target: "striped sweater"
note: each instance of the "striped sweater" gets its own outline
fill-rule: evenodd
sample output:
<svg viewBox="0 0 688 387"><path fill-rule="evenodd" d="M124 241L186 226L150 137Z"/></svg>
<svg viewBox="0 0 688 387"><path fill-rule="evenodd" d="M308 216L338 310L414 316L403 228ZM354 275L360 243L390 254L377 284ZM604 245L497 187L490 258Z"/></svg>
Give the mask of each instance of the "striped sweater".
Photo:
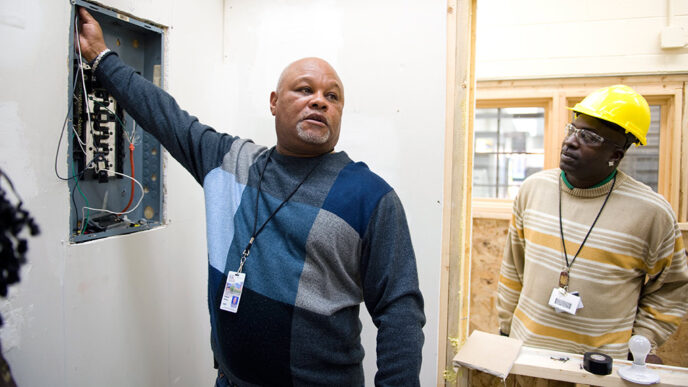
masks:
<svg viewBox="0 0 688 387"><path fill-rule="evenodd" d="M524 341L526 345L576 353L596 350L617 358L626 358L631 334L640 334L648 338L654 348L662 344L677 328L688 306L688 271L682 237L670 205L649 187L618 170L614 189L595 226L570 270L569 291L579 291L583 307L574 315L557 312L547 304L553 288L558 287L559 275L565 264L560 233L558 192L561 185L563 230L570 262L586 235L612 185L611 181L598 187L586 189L570 188L561 180L559 168L536 173L524 182L515 200L498 285L498 313L500 330Z"/></svg>
<svg viewBox="0 0 688 387"><path fill-rule="evenodd" d="M364 384L362 364L364 353L360 340L359 306L364 302L378 330L376 385L419 385L424 316L414 253L403 208L394 190L363 163L353 161L343 152L330 153L316 158L287 157L246 140L217 132L180 109L173 98L141 77L115 55L108 55L99 65L96 76L141 126L160 140L170 154L188 170L203 187L205 195L208 254L208 305L210 312L212 350L220 370L239 386L301 385L316 386L359 386ZM259 172L268 161L258 199L258 228L318 162L317 167L286 205L275 215L255 241L244 267L246 276L238 312L230 313L219 308L228 272L238 270L241 253L250 238L254 223Z"/></svg>

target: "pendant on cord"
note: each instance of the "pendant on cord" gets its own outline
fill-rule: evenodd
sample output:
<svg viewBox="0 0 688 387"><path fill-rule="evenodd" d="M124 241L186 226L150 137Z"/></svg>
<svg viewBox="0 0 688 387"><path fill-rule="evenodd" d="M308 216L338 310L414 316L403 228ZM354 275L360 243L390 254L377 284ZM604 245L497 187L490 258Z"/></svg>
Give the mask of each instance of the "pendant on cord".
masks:
<svg viewBox="0 0 688 387"><path fill-rule="evenodd" d="M568 289L569 281L569 274L568 269L565 269L561 271L559 278L559 288L566 289Z"/></svg>

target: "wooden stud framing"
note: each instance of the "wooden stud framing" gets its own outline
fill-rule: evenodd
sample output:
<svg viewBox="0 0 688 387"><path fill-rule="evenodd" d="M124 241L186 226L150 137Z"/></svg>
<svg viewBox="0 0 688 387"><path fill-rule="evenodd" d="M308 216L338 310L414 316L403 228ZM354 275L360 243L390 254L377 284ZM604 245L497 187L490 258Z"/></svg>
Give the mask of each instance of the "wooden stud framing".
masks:
<svg viewBox="0 0 688 387"><path fill-rule="evenodd" d="M688 170L688 96L686 93L688 90L688 82L684 82L681 95L682 107L681 133L682 155L681 166L680 170L682 171L679 192L680 201L679 210L679 222L688 222L688 177L686 173ZM684 227L684 229L688 229L688 227Z"/></svg>
<svg viewBox="0 0 688 387"><path fill-rule="evenodd" d="M453 369L452 362L454 351L450 338L463 342L468 334L468 320L470 272L471 199L473 122L475 101L475 13L477 0L447 0L447 72L444 187L442 237L442 258L440 296L440 315L437 386L445 386L444 371Z"/></svg>

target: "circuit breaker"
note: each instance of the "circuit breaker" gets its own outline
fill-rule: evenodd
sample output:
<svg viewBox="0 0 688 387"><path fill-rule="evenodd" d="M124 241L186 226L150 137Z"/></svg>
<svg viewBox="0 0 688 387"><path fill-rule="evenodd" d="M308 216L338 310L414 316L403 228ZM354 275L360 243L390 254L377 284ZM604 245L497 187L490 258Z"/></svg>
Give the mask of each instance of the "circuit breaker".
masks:
<svg viewBox="0 0 688 387"><path fill-rule="evenodd" d="M77 38L75 29L77 13L74 6L70 31L70 55L69 158L70 218L69 222L70 240L75 243L151 229L163 223L163 188L162 149L160 143L136 123L100 83L87 62L81 58L73 48ZM107 46L145 78L161 87L162 79L163 28L119 12L83 1L75 0L72 4L86 8L100 24Z"/></svg>

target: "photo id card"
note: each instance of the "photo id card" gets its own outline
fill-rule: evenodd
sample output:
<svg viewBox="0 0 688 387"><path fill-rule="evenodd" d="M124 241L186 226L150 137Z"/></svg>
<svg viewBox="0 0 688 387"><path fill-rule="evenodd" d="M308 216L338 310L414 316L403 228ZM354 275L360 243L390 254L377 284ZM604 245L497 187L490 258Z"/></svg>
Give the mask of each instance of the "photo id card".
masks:
<svg viewBox="0 0 688 387"><path fill-rule="evenodd" d="M569 313L575 315L577 309L578 309L581 302L580 297L571 293L566 292L563 288L554 288L551 294L548 304L552 307L558 312L564 312Z"/></svg>
<svg viewBox="0 0 688 387"><path fill-rule="evenodd" d="M239 273L232 271L230 271L227 276L227 280L220 305L220 309L234 313L237 312L240 299L245 279L245 273Z"/></svg>

